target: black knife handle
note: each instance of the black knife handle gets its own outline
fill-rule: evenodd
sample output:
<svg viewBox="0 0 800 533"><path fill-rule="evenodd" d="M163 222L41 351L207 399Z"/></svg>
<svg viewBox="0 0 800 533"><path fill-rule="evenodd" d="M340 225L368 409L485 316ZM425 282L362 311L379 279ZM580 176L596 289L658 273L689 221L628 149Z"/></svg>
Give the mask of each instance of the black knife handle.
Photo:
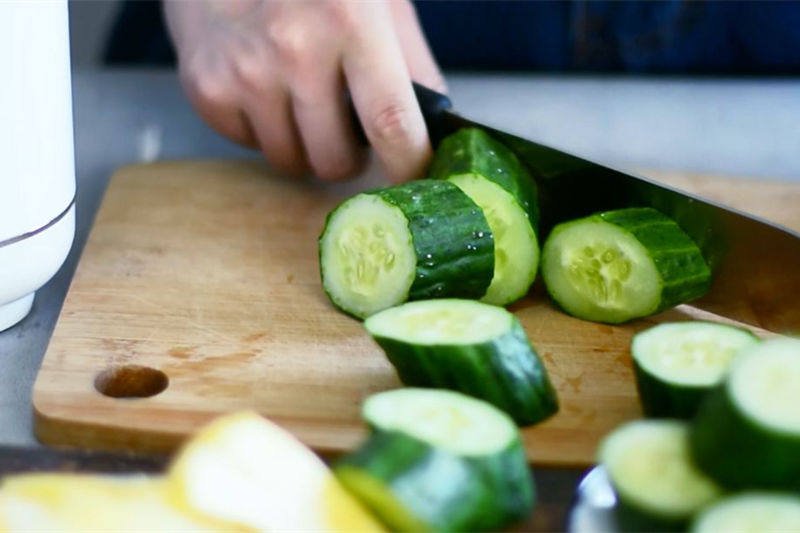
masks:
<svg viewBox="0 0 800 533"><path fill-rule="evenodd" d="M432 143L437 144L441 137L444 130L442 122L444 116L444 112L452 108L452 103L448 96L444 95L415 82L413 82L413 89L418 103L423 115ZM354 127L356 136L360 143L364 145L370 144L353 105L351 99L348 94L348 104Z"/></svg>

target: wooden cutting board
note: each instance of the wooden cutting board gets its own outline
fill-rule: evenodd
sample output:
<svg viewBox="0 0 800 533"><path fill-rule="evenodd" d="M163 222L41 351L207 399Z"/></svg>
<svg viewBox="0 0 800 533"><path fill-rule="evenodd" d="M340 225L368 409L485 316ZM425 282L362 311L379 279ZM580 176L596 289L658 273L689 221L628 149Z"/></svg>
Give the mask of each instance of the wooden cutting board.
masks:
<svg viewBox="0 0 800 533"><path fill-rule="evenodd" d="M167 452L201 424L224 412L252 408L280 423L317 450L337 452L353 448L366 433L358 415L362 399L374 392L401 386L392 368L358 322L338 312L329 304L320 287L317 260L317 239L326 213L343 198L381 180L374 170L361 180L342 185L322 185L270 176L266 167L256 162L166 162L123 168L112 178L35 384L34 401L37 437L46 444ZM665 320L687 319L695 310L685 307L619 327L587 323L556 311L538 284L530 296L512 307L544 359L559 394L561 408L556 417L523 432L529 456L536 464L590 464L599 438L622 421L640 416L628 351L631 333ZM800 184L760 182L672 174L666 181L800 229Z"/></svg>

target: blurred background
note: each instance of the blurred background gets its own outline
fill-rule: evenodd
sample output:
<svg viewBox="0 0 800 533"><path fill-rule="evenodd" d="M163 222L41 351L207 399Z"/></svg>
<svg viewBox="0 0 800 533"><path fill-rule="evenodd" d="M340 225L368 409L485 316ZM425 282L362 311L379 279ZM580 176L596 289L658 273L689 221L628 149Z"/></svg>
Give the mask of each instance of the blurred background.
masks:
<svg viewBox="0 0 800 533"><path fill-rule="evenodd" d="M422 1L415 4L436 57L447 74L455 106L469 116L595 160L623 167L689 171L800 180L800 130L797 126L800 112L800 2L698 2L680 1L644 2L550 2ZM76 72L144 69L157 102L144 100L142 81L131 95L119 77L107 82L110 91L122 91L116 98L99 84L75 92L79 112L82 98L114 98L108 112L123 112L120 97L144 116L118 118L145 121L147 108L171 106L172 114L200 145L209 140L207 128L191 114L175 84L155 74L172 70L174 56L163 26L160 2L150 1L79 0L70 2L73 65ZM142 157L163 156L164 147L175 156L185 153L154 142L165 138L163 124L146 130ZM215 150L224 147L220 155L240 152L215 139Z"/></svg>

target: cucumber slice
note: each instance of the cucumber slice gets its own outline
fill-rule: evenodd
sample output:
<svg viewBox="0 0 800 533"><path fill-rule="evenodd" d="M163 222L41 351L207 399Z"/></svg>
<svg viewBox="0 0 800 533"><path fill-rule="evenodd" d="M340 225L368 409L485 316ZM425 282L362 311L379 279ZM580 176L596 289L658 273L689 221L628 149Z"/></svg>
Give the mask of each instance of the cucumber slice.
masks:
<svg viewBox="0 0 800 533"><path fill-rule="evenodd" d="M704 475L692 462L689 451L688 425L680 421L670 420L643 420L628 423L615 430L601 442L599 453L599 460L607 471L618 498L617 510L618 522L623 529L632 531L675 530L682 529L695 513L719 497L722 491L712 480Z"/></svg>
<svg viewBox="0 0 800 533"><path fill-rule="evenodd" d="M248 531L383 531L382 527L366 510L337 480L322 460L285 430L252 412L243 412L221 417L199 431L178 454L169 471L168 478L173 501L197 512L239 524Z"/></svg>
<svg viewBox="0 0 800 533"><path fill-rule="evenodd" d="M744 493L722 499L705 510L696 518L691 527L691 532L698 533L782 533L800 531L800 497L788 494L768 493L759 493Z"/></svg>
<svg viewBox="0 0 800 533"><path fill-rule="evenodd" d="M392 529L403 531L461 531L494 530L528 515L535 504L535 490L518 431L509 417L489 404L452 391L408 388L380 393L369 397L363 406L363 415L372 429L371 436L362 448L339 462L333 469L341 482L364 502Z"/></svg>
<svg viewBox="0 0 800 533"><path fill-rule="evenodd" d="M703 469L722 483L732 488L800 489L800 339L781 338L766 341L747 350L737 357L731 368L725 386L715 390L701 406L694 423L692 434L692 449L696 460Z"/></svg>
<svg viewBox="0 0 800 533"><path fill-rule="evenodd" d="M446 297L480 298L485 294L492 278L494 266L494 241L487 221L479 207L457 187L447 182L424 180L360 194L344 202L329 214L320 241L320 268L323 286L331 301L342 310L360 318L409 300Z"/></svg>
<svg viewBox="0 0 800 533"><path fill-rule="evenodd" d="M639 317L645 316L696 298L704 294L710 287L711 273L698 247L674 221L652 208L632 208L607 212L560 224L553 229L543 247L542 270L545 283L552 298L567 312L577 317L597 322L620 323Z"/></svg>
<svg viewBox="0 0 800 533"><path fill-rule="evenodd" d="M451 177L449 181L457 186L475 201L483 211L495 240L494 272L491 284L481 300L496 305L505 305L524 297L535 280L539 261L539 249L536 234L523 209L513 197L499 186L475 174L464 174Z"/></svg>
<svg viewBox="0 0 800 533"><path fill-rule="evenodd" d="M493 280L482 301L497 305L506 305L524 296L535 279L539 260L539 250L536 231L539 216L535 182L514 153L479 129L467 128L458 131L443 140L437 150L430 172L431 178L448 180L456 185L474 200L483 210L495 239L495 262Z"/></svg>
<svg viewBox="0 0 800 533"><path fill-rule="evenodd" d="M554 414L558 409L556 393L550 382L544 365L536 353L517 319L505 309L469 300L445 299L412 302L374 314L365 321L365 327L385 352L405 385L453 389L487 401L509 414L520 425L536 423Z"/></svg>
<svg viewBox="0 0 800 533"><path fill-rule="evenodd" d="M747 330L721 324L705 322L682 322L678 323L665 323L636 334L633 338L631 346L637 386L644 413L648 416L690 418L696 413L702 399L723 380L734 357L741 351L758 343L759 339Z"/></svg>

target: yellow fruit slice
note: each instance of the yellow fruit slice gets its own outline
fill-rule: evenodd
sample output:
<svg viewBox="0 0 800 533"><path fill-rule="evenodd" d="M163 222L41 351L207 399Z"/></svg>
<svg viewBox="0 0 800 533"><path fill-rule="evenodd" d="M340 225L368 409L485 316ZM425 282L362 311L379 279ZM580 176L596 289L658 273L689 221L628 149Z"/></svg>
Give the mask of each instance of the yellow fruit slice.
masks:
<svg viewBox="0 0 800 533"><path fill-rule="evenodd" d="M96 531L134 532L153 531L245 531L235 525L203 516L190 510L171 505L163 479L143 476L120 477L61 474L27 474L5 478L0 489L0 532L41 531L83 532Z"/></svg>
<svg viewBox="0 0 800 533"><path fill-rule="evenodd" d="M285 430L252 412L244 412L220 418L201 430L176 457L168 475L171 492L176 499L195 511L262 531L304 530L327 531L383 531L382 527L338 482L324 463L311 451Z"/></svg>

